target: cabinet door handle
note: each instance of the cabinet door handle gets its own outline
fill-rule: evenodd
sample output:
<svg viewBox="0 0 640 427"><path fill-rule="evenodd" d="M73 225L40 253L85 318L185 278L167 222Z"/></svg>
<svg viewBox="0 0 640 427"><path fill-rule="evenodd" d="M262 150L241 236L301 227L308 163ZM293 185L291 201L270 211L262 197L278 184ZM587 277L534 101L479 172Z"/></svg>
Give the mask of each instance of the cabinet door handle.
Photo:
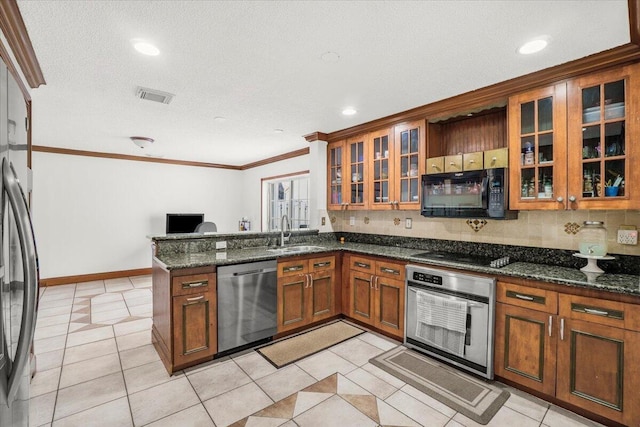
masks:
<svg viewBox="0 0 640 427"><path fill-rule="evenodd" d="M572 195L570 197L569 195L569 200L570 202L574 202L576 201L576 197Z"/></svg>
<svg viewBox="0 0 640 427"><path fill-rule="evenodd" d="M182 287L183 289L192 288L204 287L208 285L208 281L204 280L206 281L185 282L182 283Z"/></svg>
<svg viewBox="0 0 640 427"><path fill-rule="evenodd" d="M469 163L473 164L471 163L475 163L475 160L474 159L470 159L469 162Z"/></svg>
<svg viewBox="0 0 640 427"><path fill-rule="evenodd" d="M313 278L311 274L308 274L309 286L311 289L313 286Z"/></svg>
<svg viewBox="0 0 640 427"><path fill-rule="evenodd" d="M586 313L595 315L604 316L609 316L609 312L607 311L593 309L587 308L585 306L584 310Z"/></svg>
<svg viewBox="0 0 640 427"><path fill-rule="evenodd" d="M450 165L453 166L456 164L454 162L450 162Z"/></svg>
<svg viewBox="0 0 640 427"><path fill-rule="evenodd" d="M371 275L370 282L370 288L373 289L374 289L374 275Z"/></svg>
<svg viewBox="0 0 640 427"><path fill-rule="evenodd" d="M378 290L379 290L379 276L376 276L375 281L375 289Z"/></svg>
<svg viewBox="0 0 640 427"><path fill-rule="evenodd" d="M199 295L201 296L191 298L187 298L186 301L189 301L191 304L204 298L204 295Z"/></svg>
<svg viewBox="0 0 640 427"><path fill-rule="evenodd" d="M525 300L528 301L533 301L534 299L533 297L525 295L517 294L514 295L514 296L519 299Z"/></svg>
<svg viewBox="0 0 640 427"><path fill-rule="evenodd" d="M564 318L560 319L560 339L563 340L564 340Z"/></svg>
<svg viewBox="0 0 640 427"><path fill-rule="evenodd" d="M551 315L549 315L549 319L548 334L550 338L552 335L552 330L553 316Z"/></svg>

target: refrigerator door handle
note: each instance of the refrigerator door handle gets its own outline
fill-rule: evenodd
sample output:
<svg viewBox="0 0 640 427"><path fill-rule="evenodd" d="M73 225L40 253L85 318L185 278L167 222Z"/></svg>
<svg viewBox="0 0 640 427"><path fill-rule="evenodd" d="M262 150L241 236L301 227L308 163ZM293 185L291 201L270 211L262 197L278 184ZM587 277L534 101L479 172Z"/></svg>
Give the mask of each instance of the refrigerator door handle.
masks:
<svg viewBox="0 0 640 427"><path fill-rule="evenodd" d="M20 378L29 360L30 347L34 336L36 320L36 304L38 289L38 276L37 255L32 224L24 194L21 189L13 167L5 157L2 162L2 177L5 191L15 218L21 248L24 273L24 304L20 332L15 359L12 365L8 383L7 404L13 401L20 385Z"/></svg>

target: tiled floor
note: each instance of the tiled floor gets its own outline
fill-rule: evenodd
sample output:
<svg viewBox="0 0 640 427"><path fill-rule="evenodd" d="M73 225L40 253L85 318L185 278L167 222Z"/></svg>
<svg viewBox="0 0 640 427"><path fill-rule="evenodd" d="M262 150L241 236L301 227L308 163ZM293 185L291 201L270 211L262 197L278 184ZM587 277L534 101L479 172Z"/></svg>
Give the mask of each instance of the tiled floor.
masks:
<svg viewBox="0 0 640 427"><path fill-rule="evenodd" d="M473 427L477 424L371 364L367 360L399 344L369 332L283 368L276 369L255 352L251 351L218 360L168 376L151 343L151 277L141 276L53 287L42 289L34 348L37 354L38 372L31 385L30 425L77 426L225 426L233 424L247 426L364 426L371 425ZM488 426L592 426L596 424L519 391L509 389L511 396ZM268 413L266 417L247 417L295 393L296 403L286 406L292 397L276 407L290 411ZM333 391L320 390L328 380L336 384ZM377 407L377 419L370 410L371 403Z"/></svg>

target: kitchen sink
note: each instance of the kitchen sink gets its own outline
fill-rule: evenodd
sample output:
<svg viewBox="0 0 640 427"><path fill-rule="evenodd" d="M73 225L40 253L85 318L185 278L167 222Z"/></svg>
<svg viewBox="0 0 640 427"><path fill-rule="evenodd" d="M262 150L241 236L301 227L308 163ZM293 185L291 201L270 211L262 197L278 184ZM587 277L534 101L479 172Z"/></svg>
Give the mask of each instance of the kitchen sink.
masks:
<svg viewBox="0 0 640 427"><path fill-rule="evenodd" d="M291 253L304 252L317 250L321 250L326 249L320 246L306 245L300 246L287 246L278 248L268 249L266 250L270 252L283 253Z"/></svg>

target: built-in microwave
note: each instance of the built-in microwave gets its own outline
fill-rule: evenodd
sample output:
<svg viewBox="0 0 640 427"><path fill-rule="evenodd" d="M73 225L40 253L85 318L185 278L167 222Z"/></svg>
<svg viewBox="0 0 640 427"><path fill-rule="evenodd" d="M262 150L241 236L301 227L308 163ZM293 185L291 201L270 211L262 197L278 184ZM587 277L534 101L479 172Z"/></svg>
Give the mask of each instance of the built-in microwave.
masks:
<svg viewBox="0 0 640 427"><path fill-rule="evenodd" d="M517 211L509 211L508 206L508 169L504 168L422 175L422 191L421 214L427 217L489 218L498 219L517 219Z"/></svg>

